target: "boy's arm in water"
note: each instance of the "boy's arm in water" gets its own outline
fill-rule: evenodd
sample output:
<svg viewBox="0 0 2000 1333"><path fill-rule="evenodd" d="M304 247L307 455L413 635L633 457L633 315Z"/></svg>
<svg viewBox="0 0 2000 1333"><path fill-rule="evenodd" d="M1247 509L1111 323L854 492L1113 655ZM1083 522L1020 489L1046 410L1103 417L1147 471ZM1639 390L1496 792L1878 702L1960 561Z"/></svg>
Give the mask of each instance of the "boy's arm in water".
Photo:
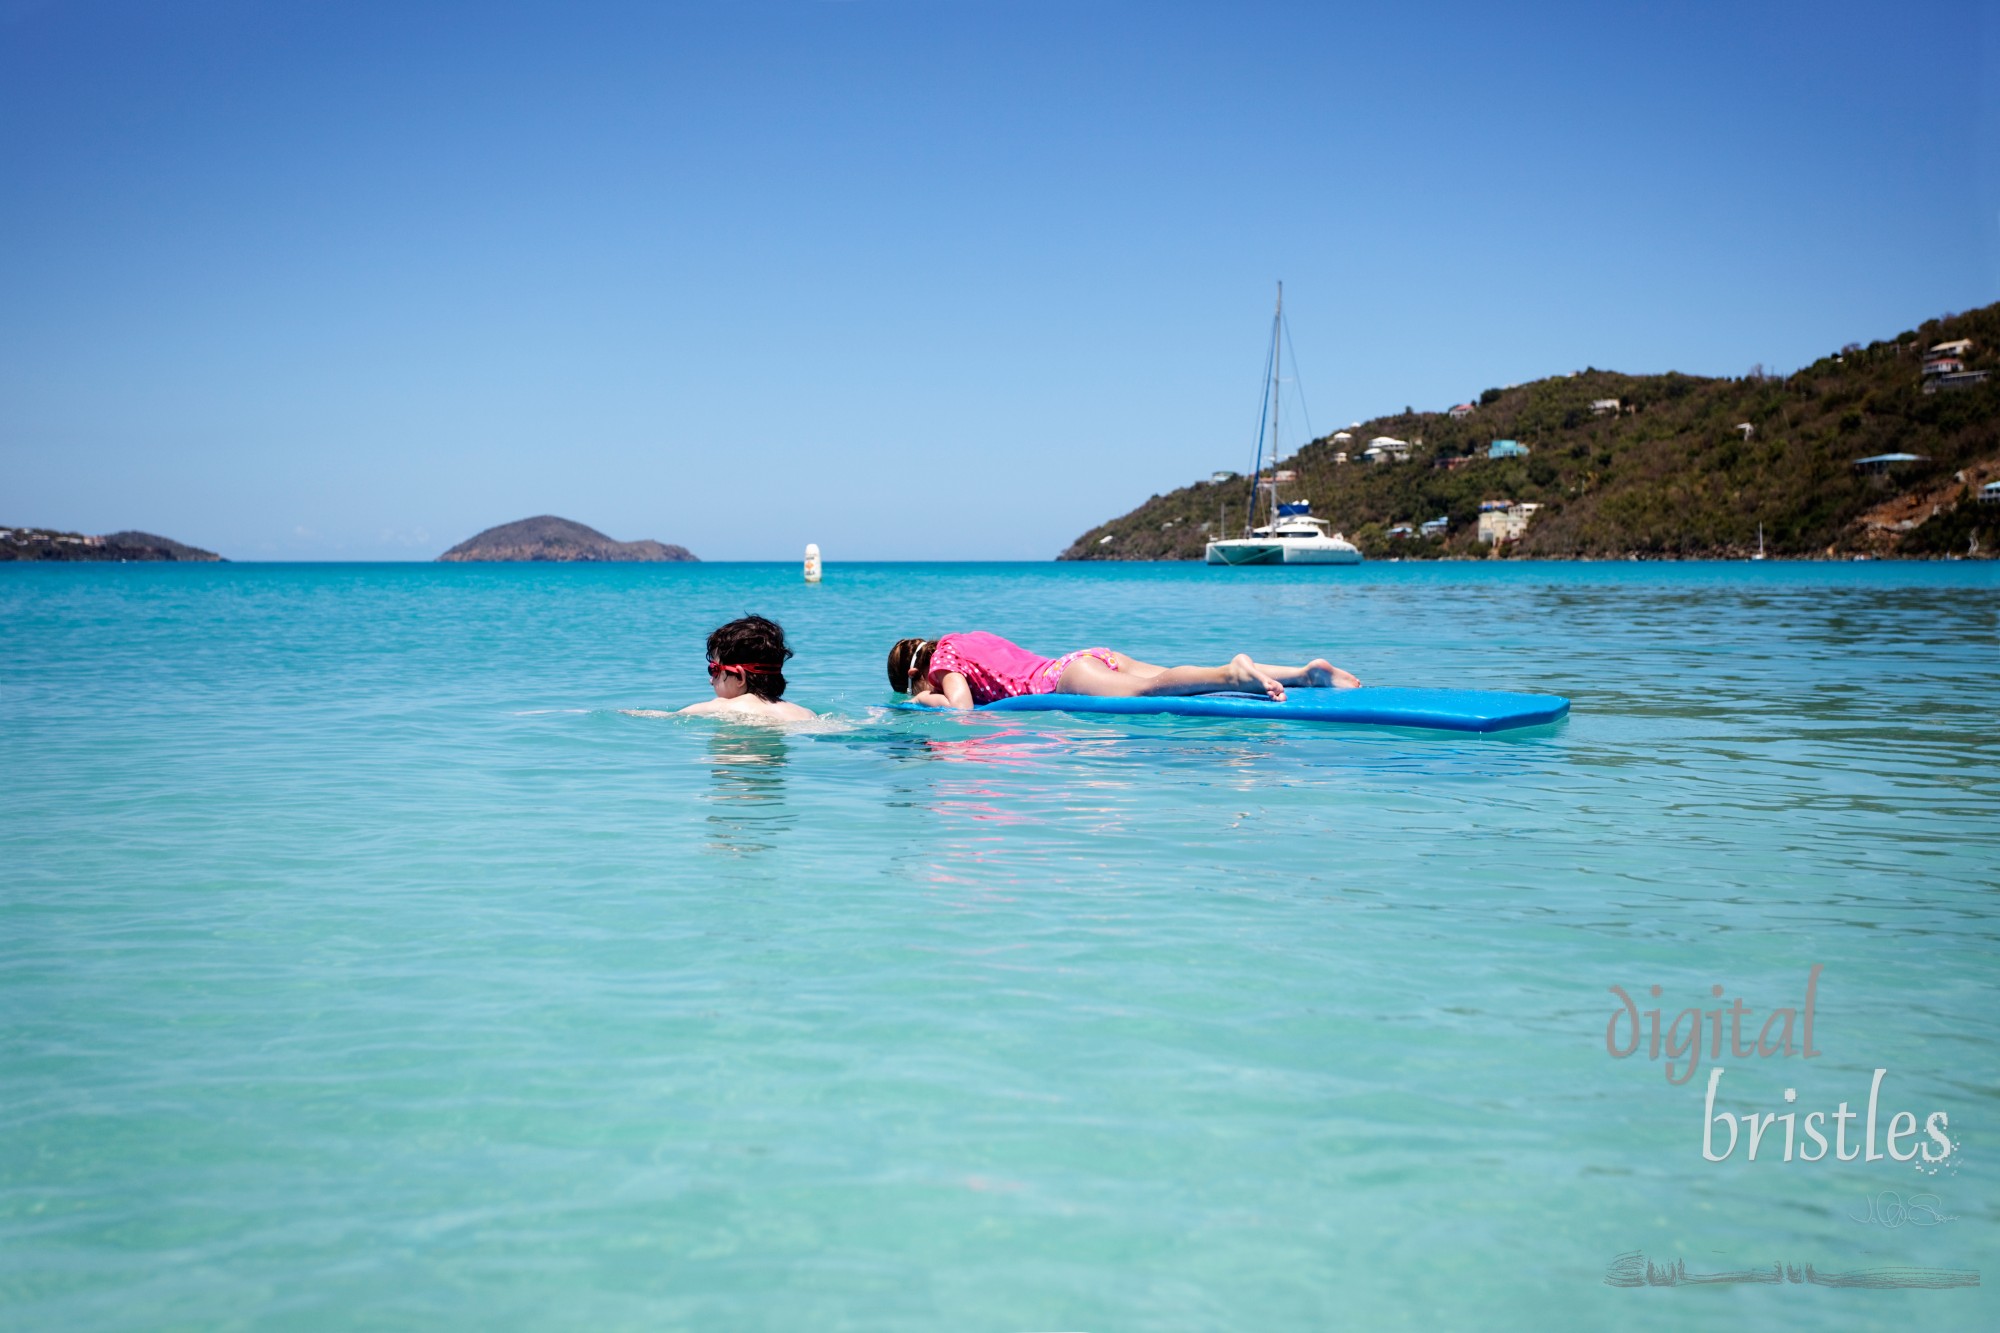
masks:
<svg viewBox="0 0 2000 1333"><path fill-rule="evenodd" d="M930 706L968 710L972 708L974 703L970 689L963 674L956 672L946 672L940 682L938 690L921 690L913 696L915 702Z"/></svg>

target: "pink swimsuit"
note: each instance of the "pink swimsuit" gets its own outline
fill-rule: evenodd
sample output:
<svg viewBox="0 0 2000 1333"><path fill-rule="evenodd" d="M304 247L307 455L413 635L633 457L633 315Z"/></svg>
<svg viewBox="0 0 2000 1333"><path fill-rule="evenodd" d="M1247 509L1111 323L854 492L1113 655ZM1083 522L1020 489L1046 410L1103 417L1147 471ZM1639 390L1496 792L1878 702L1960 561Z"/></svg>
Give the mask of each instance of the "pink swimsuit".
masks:
<svg viewBox="0 0 2000 1333"><path fill-rule="evenodd" d="M965 677L976 704L985 704L1001 698L1057 692L1063 673L1074 662L1083 657L1094 657L1113 670L1118 670L1115 653L1105 648L1084 648L1053 659L1044 658L992 633L982 632L947 634L938 640L929 665L927 678L935 690L944 674L955 671Z"/></svg>

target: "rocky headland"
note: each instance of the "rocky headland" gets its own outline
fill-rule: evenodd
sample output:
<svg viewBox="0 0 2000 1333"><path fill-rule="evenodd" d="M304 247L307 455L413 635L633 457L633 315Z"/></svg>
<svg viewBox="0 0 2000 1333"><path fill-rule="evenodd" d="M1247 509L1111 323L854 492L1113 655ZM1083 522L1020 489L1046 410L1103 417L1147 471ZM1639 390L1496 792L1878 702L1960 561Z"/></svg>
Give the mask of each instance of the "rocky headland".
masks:
<svg viewBox="0 0 2000 1333"><path fill-rule="evenodd" d="M97 562L141 561L218 562L224 559L215 553L152 534L130 530L99 536L64 531L22 527L0 527L0 561Z"/></svg>
<svg viewBox="0 0 2000 1333"><path fill-rule="evenodd" d="M1200 560L1211 537L1240 534L1253 493L1265 522L1272 480L1286 502L1306 501L1371 558L1741 559L1762 549L1773 558L1992 557L2000 546L2000 503L1987 488L2000 478L2000 303L1930 321L1865 347L1853 342L1788 375L1751 374L1728 378L1586 370L1484 391L1445 411L1405 410L1314 439L1272 470L1268 453L1259 483L1229 471L1150 499L1084 533L1058 558L1075 560ZM1520 522L1499 529L1491 515L1510 511Z"/></svg>
<svg viewBox="0 0 2000 1333"><path fill-rule="evenodd" d="M453 547L437 558L444 562L691 562L699 559L683 546L650 540L619 542L581 523L545 514L490 528Z"/></svg>

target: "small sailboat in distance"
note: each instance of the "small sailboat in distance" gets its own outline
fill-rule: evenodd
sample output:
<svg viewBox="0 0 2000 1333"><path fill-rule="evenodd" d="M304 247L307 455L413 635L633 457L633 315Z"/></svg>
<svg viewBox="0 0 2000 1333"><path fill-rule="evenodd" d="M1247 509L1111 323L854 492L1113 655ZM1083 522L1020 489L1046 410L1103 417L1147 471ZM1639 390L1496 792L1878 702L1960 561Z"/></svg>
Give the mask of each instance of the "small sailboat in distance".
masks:
<svg viewBox="0 0 2000 1333"><path fill-rule="evenodd" d="M1311 516L1309 499L1282 504L1278 496L1279 474L1277 467L1281 354L1283 334L1282 286L1279 282L1270 359L1271 375L1265 405L1260 417L1256 458L1251 475L1252 491L1245 513L1245 534L1237 538L1218 537L1206 544L1205 562L1211 565L1255 565L1298 564L1331 565L1359 564L1364 554L1340 533L1327 534L1327 521ZM1268 487L1269 520L1261 527L1253 527L1258 487ZM1262 480L1262 452L1267 424L1273 448L1273 473L1268 483Z"/></svg>

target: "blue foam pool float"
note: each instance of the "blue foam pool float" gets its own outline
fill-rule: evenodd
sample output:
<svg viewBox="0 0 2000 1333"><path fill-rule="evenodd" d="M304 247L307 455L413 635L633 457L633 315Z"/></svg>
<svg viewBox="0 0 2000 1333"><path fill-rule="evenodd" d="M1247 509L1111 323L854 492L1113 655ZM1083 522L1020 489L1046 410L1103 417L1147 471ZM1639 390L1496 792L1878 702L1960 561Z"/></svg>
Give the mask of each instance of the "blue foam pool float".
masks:
<svg viewBox="0 0 2000 1333"><path fill-rule="evenodd" d="M1260 694L1232 692L1180 696L1108 697L1058 693L1014 696L977 707L978 712L1022 712L1045 711L1129 715L1148 714L1330 722L1488 732L1553 723L1567 715L1570 702L1561 696L1493 691L1391 687L1334 688L1288 687L1286 700L1280 703ZM924 708L931 706L905 702L901 707Z"/></svg>

